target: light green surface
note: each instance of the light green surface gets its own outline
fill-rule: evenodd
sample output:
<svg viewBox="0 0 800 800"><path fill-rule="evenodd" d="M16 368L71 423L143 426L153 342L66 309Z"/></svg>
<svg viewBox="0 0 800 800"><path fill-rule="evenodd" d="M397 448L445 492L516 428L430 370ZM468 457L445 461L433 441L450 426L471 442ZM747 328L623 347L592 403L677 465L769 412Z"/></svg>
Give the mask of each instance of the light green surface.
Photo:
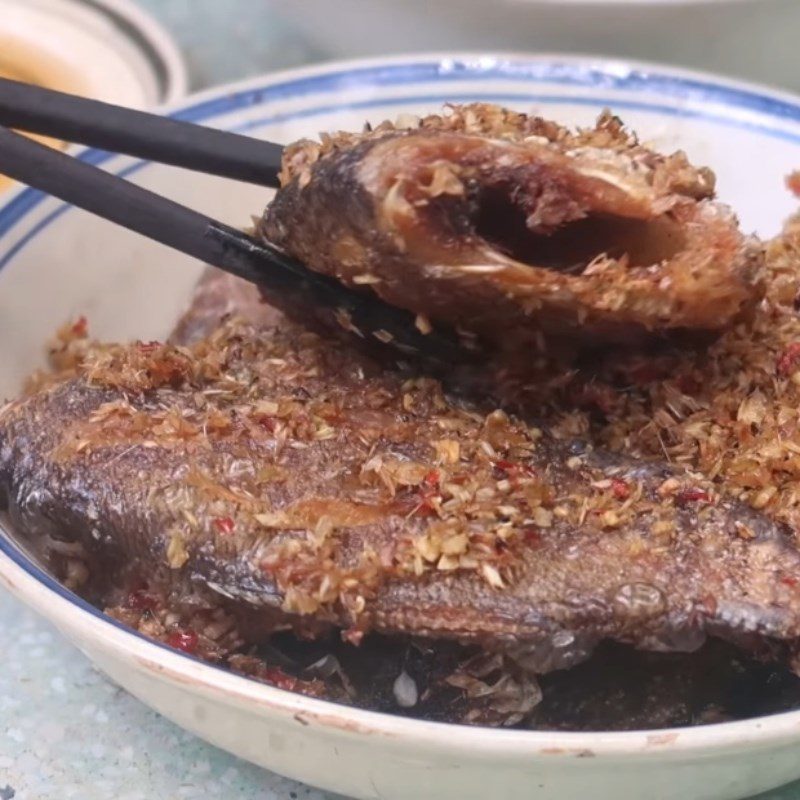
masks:
<svg viewBox="0 0 800 800"><path fill-rule="evenodd" d="M7 645L0 669L0 800L170 800L306 800L331 800L332 796L308 789L245 763L204 743L167 721L101 677L82 656L53 629L0 590L0 630ZM267 0L142 0L172 31L186 52L194 88L318 60L326 55L306 45L292 28L273 16ZM800 783L762 796L758 800L800 800Z"/></svg>
<svg viewBox="0 0 800 800"><path fill-rule="evenodd" d="M269 0L140 0L140 5L148 9L169 29L184 51L189 68L192 88L196 89L274 70L293 67L327 58L328 54L307 43L291 24L284 22L272 12Z"/></svg>
<svg viewBox="0 0 800 800"><path fill-rule="evenodd" d="M0 673L0 799L28 800L205 800L209 798L248 800L321 800L325 796L243 762L205 744L164 719L95 672L87 659L54 630L9 596L0 593L0 626L6 647Z"/></svg>

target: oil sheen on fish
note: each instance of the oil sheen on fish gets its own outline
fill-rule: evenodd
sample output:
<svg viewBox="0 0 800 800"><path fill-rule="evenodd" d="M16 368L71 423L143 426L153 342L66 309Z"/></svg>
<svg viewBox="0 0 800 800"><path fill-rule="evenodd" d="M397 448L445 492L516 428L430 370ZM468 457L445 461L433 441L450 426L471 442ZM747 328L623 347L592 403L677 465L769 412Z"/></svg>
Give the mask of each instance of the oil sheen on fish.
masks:
<svg viewBox="0 0 800 800"><path fill-rule="evenodd" d="M694 168L681 151L664 157L641 145L614 116L603 115L594 129L571 132L551 122L484 104L454 107L444 116L429 116L402 129L387 123L363 133L323 136L321 143L302 141L286 149L281 187L259 224L261 234L313 268L419 314L421 328L438 321L478 334L504 348L527 350L543 336L626 343L677 330L716 331L726 327L755 303L759 295L762 254L759 245L743 236L730 209L713 200L715 178L709 170Z"/></svg>
<svg viewBox="0 0 800 800"><path fill-rule="evenodd" d="M0 413L0 503L9 509L17 533L33 542L78 543L90 562L137 566L149 575L209 588L223 605L260 620L265 631L292 627L309 635L334 626L355 642L371 631L476 644L489 651L507 653L534 673L582 661L602 638L655 650L693 651L710 634L756 650L771 648L790 658L800 631L800 556L788 532L757 512L717 493L711 485L658 463L633 461L556 438L500 411L481 409L446 396L437 382L383 371L375 364L287 323L264 329L229 320L204 338L187 321L191 345L140 343L124 346L71 342L74 364Z"/></svg>

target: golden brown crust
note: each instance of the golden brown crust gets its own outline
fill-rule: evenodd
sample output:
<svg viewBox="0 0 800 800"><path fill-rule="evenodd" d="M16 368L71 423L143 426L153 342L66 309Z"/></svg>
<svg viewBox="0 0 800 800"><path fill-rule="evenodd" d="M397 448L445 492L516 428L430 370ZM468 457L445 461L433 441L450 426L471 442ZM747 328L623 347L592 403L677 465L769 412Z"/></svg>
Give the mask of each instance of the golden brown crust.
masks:
<svg viewBox="0 0 800 800"><path fill-rule="evenodd" d="M361 133L339 132L320 135L320 142L308 139L298 141L285 148L280 179L284 187L296 178L301 184L311 180L311 168L319 159L350 148L359 143L403 131L419 131L462 134L492 138L515 143L548 144L554 151L565 155L592 154L607 168L615 164L622 174L636 169L636 177L652 187L657 196L666 199L673 195L684 195L698 200L713 197L716 178L710 169L691 165L684 152L678 151L668 156L661 155L641 144L633 133L626 129L620 119L607 111L601 114L593 128L571 130L553 121L486 103L475 103L466 105L448 105L445 113L428 115L422 118L406 115L395 122L385 121L373 128L368 126ZM630 173L624 177L631 180Z"/></svg>
<svg viewBox="0 0 800 800"><path fill-rule="evenodd" d="M425 320L440 321L479 333L504 348L528 350L541 341L541 333L592 341L630 342L675 329L718 330L728 326L758 299L763 255L759 244L744 238L730 209L713 201L713 174L692 166L681 152L664 157L641 145L614 117L603 115L594 129L572 132L547 121L483 104L451 108L450 114L428 117L405 129L386 124L361 134L337 134L317 144L305 141L287 148L283 174L284 186L266 211L260 233L312 267L422 315Z"/></svg>
<svg viewBox="0 0 800 800"><path fill-rule="evenodd" d="M670 352L655 360L638 359L631 363L607 360L593 380L594 390L611 398L608 413L598 431L599 437L616 449L635 454L668 454L671 460L707 475L728 492L800 530L800 429L797 410L800 405L800 319L797 312L800 295L800 218L789 222L782 234L767 245L766 278L767 294L750 321L728 331L706 351ZM627 386L625 392L607 391L622 383ZM548 400L555 405L560 402L557 391ZM546 380L540 388L544 394L549 390ZM580 386L572 389L580 395Z"/></svg>

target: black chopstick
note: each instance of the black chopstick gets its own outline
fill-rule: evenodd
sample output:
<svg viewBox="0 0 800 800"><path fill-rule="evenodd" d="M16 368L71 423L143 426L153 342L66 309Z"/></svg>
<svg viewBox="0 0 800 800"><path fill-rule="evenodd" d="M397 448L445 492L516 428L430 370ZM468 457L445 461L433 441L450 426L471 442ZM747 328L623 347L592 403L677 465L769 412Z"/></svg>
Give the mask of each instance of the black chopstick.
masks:
<svg viewBox="0 0 800 800"><path fill-rule="evenodd" d="M72 95L7 79L0 79L0 125L12 128L171 165L266 186L277 187L282 149L279 145L250 137Z"/></svg>
<svg viewBox="0 0 800 800"><path fill-rule="evenodd" d="M238 230L70 156L37 143L0 126L0 172L108 220L259 285L271 303L291 316L320 323L328 329L345 330L373 346L447 365L470 358L461 341L452 332L436 330L424 335L416 328L414 315L385 303L374 295L351 290L336 280L315 272L271 245L253 238Z"/></svg>

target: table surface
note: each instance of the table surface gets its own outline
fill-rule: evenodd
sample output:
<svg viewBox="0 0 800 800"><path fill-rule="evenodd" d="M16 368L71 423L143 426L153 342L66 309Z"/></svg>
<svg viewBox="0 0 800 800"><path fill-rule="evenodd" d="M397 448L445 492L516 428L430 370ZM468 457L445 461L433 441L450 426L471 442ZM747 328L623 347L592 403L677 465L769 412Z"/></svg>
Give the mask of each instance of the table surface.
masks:
<svg viewBox="0 0 800 800"><path fill-rule="evenodd" d="M15 645L6 651L0 671L0 800L185 800L234 797L241 800L332 800L333 796L300 785L259 769L200 741L155 713L101 676L82 655L48 625L0 589L0 625L5 641ZM172 31L187 55L193 88L319 60L328 55L307 44L292 27L274 16L265 0L141 0ZM800 796L800 783L762 796L758 800L797 800Z"/></svg>

